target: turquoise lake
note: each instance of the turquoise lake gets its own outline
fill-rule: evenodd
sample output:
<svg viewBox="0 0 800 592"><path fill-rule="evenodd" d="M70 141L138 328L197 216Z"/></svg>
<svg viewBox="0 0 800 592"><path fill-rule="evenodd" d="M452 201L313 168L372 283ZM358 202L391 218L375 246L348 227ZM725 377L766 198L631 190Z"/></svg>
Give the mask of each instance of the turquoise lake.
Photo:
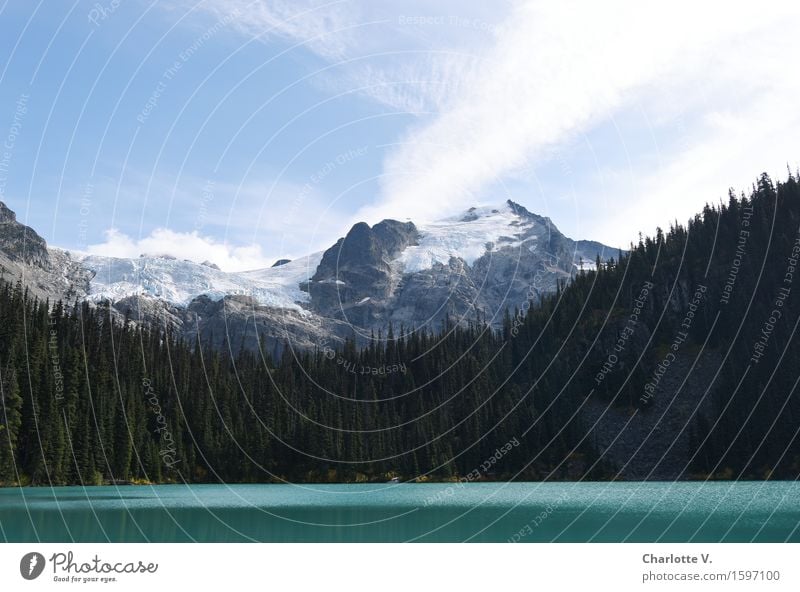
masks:
<svg viewBox="0 0 800 592"><path fill-rule="evenodd" d="M800 487L796 482L632 483L608 483L351 484L341 485L185 485L25 488L0 489L0 540L11 542L247 542L443 542L660 542L800 542Z"/></svg>

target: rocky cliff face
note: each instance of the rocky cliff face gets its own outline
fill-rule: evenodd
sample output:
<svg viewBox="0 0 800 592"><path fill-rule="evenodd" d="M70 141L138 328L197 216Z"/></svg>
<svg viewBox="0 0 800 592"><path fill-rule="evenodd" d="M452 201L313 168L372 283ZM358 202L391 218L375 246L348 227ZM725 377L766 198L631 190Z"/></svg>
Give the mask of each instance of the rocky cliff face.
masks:
<svg viewBox="0 0 800 592"><path fill-rule="evenodd" d="M87 295L91 273L86 270L65 251L58 249L48 249L46 241L31 228L17 221L16 214L0 201L0 279L11 283L22 282L32 294L42 299L56 300L61 299L73 300Z"/></svg>
<svg viewBox="0 0 800 592"><path fill-rule="evenodd" d="M618 469L617 477L626 480L672 481L687 478L691 472L687 461L697 448L696 417L712 414L712 399L710 393L722 362L722 356L717 351L707 351L694 360L679 357L659 388L659 392L647 409L635 410L629 407L622 407L592 395L582 408L581 421L587 434L587 438L604 460Z"/></svg>
<svg viewBox="0 0 800 592"><path fill-rule="evenodd" d="M190 344L199 344L235 354L241 350L260 351L264 356L278 358L287 348L300 352L317 347L321 349L334 349L344 343L340 335L347 335L347 327L334 320L323 318L293 309L280 309L260 304L256 299L245 295L230 295L216 300L202 294L195 298L186 306L176 306L148 296L131 296L109 304L113 316L172 330L180 335Z"/></svg>
<svg viewBox="0 0 800 592"><path fill-rule="evenodd" d="M46 243L34 230L18 222L15 213L0 201L0 250L7 259L14 261L42 268L47 268L51 265Z"/></svg>
<svg viewBox="0 0 800 592"><path fill-rule="evenodd" d="M311 310L324 317L340 320L360 328L365 328L379 323L382 311L392 305L392 298L400 280L400 276L393 262L407 247L418 244L419 232L413 223L402 223L392 220L386 220L371 227L365 223L358 223L332 247L325 252L315 274L310 281L300 286L311 295Z"/></svg>

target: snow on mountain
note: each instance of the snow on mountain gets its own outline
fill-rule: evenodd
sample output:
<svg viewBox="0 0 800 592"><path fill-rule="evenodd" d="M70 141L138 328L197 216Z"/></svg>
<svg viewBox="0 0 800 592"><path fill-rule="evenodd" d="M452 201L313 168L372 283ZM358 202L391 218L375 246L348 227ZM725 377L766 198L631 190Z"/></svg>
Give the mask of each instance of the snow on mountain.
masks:
<svg viewBox="0 0 800 592"><path fill-rule="evenodd" d="M308 301L308 294L299 290L299 284L307 280L314 272L323 254L316 253L277 267L246 272L228 273L211 266L163 256L143 256L136 259L129 259L77 254L73 255L95 276L90 280L88 299L95 301L109 300L116 301L126 297L138 295L160 299L175 305L186 306L196 297L204 295L216 301L227 295L248 295L263 305L277 308L303 310L297 303Z"/></svg>
<svg viewBox="0 0 800 592"><path fill-rule="evenodd" d="M159 299L180 306L185 306L202 294L216 301L227 295L248 295L264 306L305 311L300 303L309 303L309 293L300 289L300 284L307 282L315 273L324 253L320 252L269 268L242 272L224 272L212 265L177 259L169 255L147 254L135 259L113 258L77 253L71 255L95 276L90 281L88 299L96 302L105 300L116 301L138 295ZM420 227L420 245L407 247L401 254L398 261L403 272L410 273L432 268L435 263L448 263L450 257L458 257L471 264L485 253L487 248L520 245L519 233L534 223L521 217L506 203L495 207L472 208L465 213Z"/></svg>
<svg viewBox="0 0 800 592"><path fill-rule="evenodd" d="M238 275L256 284L258 295L253 295L260 303L277 308L291 308L304 310L295 303L309 301L309 294L300 289L300 284L308 281L314 274L322 258L322 251L284 263L279 266L239 273ZM291 306L286 305L291 301Z"/></svg>
<svg viewBox="0 0 800 592"><path fill-rule="evenodd" d="M335 309L341 308L342 292L326 292L326 284L346 285L340 276L350 274L355 282L381 274L381 269L361 268L374 264L360 260L361 249L371 250L370 241L384 241L383 247L389 249L401 230L384 222L372 228L362 224L354 226L347 237L329 249L333 267L325 277L315 277L325 254L320 252L292 261L280 260L272 267L244 272L224 272L208 262L201 264L164 255L143 255L135 259L112 258L76 253L71 254L93 275L89 283L88 299L95 301L109 300L115 302L131 296L142 295L186 308L196 297L204 295L215 301L229 295L247 295L266 307L298 311L302 314L325 307L321 301L312 301L308 285L317 290L317 299L329 294ZM448 265L452 258L462 259L469 267L488 252L519 258L525 253L525 260L566 261L566 271L575 261L575 268L593 269L598 243L575 242L563 236L548 219L531 213L521 206L508 201L499 205L471 208L459 215L413 227L414 240L392 255L390 275L396 280L388 284L397 285L400 278L424 272L429 275L436 264ZM376 303L374 289L387 287L381 281L350 286L353 305L360 306ZM508 249L519 249L519 256ZM392 296L391 290L382 297Z"/></svg>
<svg viewBox="0 0 800 592"><path fill-rule="evenodd" d="M451 257L460 258L471 265L489 250L503 246L517 247L521 245L521 232L534 226L534 221L521 217L507 201L503 205L471 208L465 214L418 226L420 237L419 245L407 247L397 259L405 273L413 273L432 268L435 263L447 264Z"/></svg>

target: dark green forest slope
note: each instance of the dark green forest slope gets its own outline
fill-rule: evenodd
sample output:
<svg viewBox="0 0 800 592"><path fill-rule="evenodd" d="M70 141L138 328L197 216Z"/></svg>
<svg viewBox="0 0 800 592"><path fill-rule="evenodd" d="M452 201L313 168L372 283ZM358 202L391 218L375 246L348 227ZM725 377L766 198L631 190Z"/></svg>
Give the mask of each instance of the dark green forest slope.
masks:
<svg viewBox="0 0 800 592"><path fill-rule="evenodd" d="M800 470L800 396L800 339L795 335L800 317L800 187L794 175L776 185L764 174L750 194L704 210L690 221L640 241L620 257L578 277L539 304L516 303L499 332L489 328L485 318L447 324L434 333L395 327L363 350L349 342L341 351L293 351L290 343L281 359L273 360L230 344L218 352L182 343L167 332L113 321L105 308L35 301L21 285L0 288L0 483L64 484L138 480L191 482L348 481L375 479L613 479L628 474L619 449L611 456L587 410L607 410L630 418L625 428L646 446L652 430L638 435L637 422L656 426L664 440L686 433L690 444L673 459L670 478L796 478ZM678 389L685 404L680 423L658 405ZM703 360L708 386L701 389L683 378L698 368ZM621 452L640 464L648 462L633 450Z"/></svg>

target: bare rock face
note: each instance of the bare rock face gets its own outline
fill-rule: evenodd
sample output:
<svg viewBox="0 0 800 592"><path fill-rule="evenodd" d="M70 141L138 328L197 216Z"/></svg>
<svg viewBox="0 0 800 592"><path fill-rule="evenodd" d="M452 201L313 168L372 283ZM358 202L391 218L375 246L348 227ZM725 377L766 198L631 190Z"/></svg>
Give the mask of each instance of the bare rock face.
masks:
<svg viewBox="0 0 800 592"><path fill-rule="evenodd" d="M15 213L7 207L4 203L0 202L0 251L10 260L42 268L49 268L50 262L46 242L33 229L18 222Z"/></svg>
<svg viewBox="0 0 800 592"><path fill-rule="evenodd" d="M338 320L362 329L372 326L381 317L382 309L391 304L391 300L400 279L393 261L407 246L416 245L420 234L412 222L404 223L392 220L385 220L371 227L365 223L355 224L347 235L325 252L314 276L302 286L311 296L311 310L322 316Z"/></svg>
<svg viewBox="0 0 800 592"><path fill-rule="evenodd" d="M48 299L52 302L60 299L70 301L84 297L88 289L91 273L84 269L68 252L58 249L48 249L46 241L31 228L18 222L15 213L0 201L0 279L12 283L21 282L31 294L43 300Z"/></svg>
<svg viewBox="0 0 800 592"><path fill-rule="evenodd" d="M686 459L691 457L698 444L692 442L697 416L710 416L713 412L712 398L704 395L711 389L723 359L718 352L706 351L695 360L678 356L672 369L665 377L651 406L637 412L592 395L582 409L581 421L590 441L610 464L620 468L617 478L628 480L672 481L687 478L689 469ZM624 370L620 369L619 374L624 377Z"/></svg>
<svg viewBox="0 0 800 592"><path fill-rule="evenodd" d="M279 309L262 305L250 296L234 295L215 301L203 296L194 299L181 315L182 333L188 341L219 349L229 349L234 353L240 350L262 351L265 355L278 357L287 349L302 351L315 348L337 347L343 343L337 335L345 332L338 322L292 309Z"/></svg>

